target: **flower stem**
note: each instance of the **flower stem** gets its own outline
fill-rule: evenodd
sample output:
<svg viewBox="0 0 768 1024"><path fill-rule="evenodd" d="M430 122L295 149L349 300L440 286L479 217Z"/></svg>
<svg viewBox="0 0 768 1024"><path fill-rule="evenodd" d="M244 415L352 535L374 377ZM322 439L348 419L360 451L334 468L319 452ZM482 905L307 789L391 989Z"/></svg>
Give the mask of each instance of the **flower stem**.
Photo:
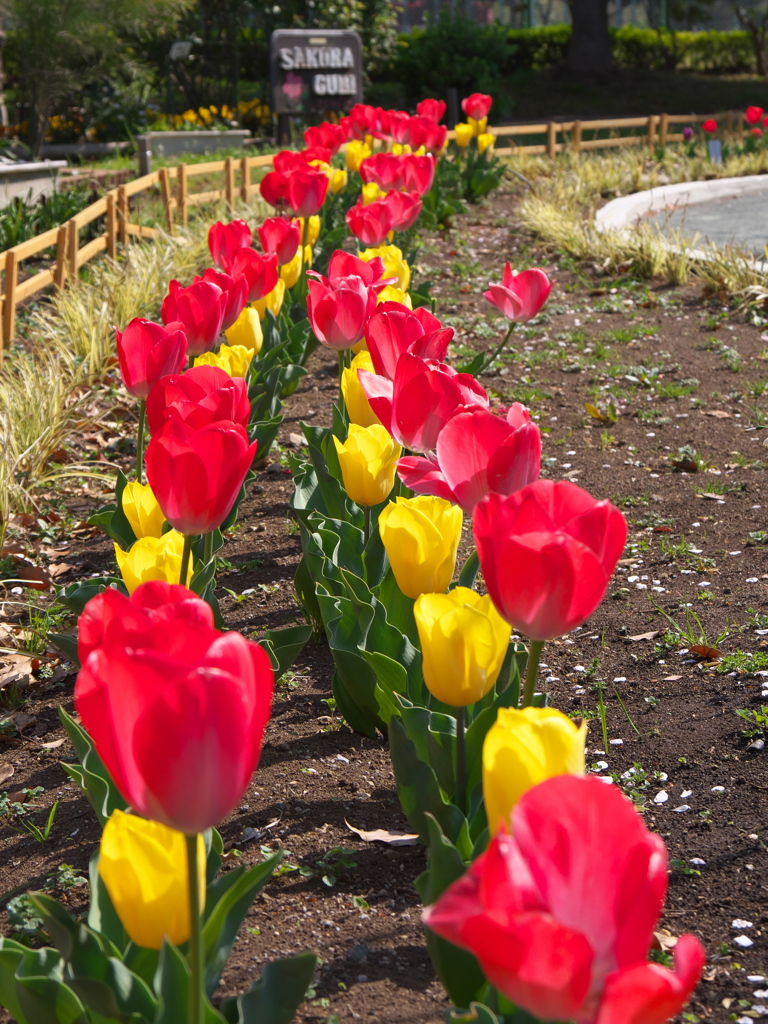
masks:
<svg viewBox="0 0 768 1024"><path fill-rule="evenodd" d="M516 324L513 320L510 325L508 330L490 358L486 363L486 366L491 366L499 356L505 347L516 325Z"/></svg>
<svg viewBox="0 0 768 1024"><path fill-rule="evenodd" d="M456 786L455 801L462 814L466 814L466 756L465 733L465 707L458 707L456 711Z"/></svg>
<svg viewBox="0 0 768 1024"><path fill-rule="evenodd" d="M144 436L146 413L146 400L141 400L139 404L138 425L136 455L136 478L138 483L142 484L143 462Z"/></svg>
<svg viewBox="0 0 768 1024"><path fill-rule="evenodd" d="M201 916L198 881L198 835L186 835L190 918L190 934L188 959L190 971L189 1011L188 1024L203 1024L203 985L204 979Z"/></svg>
<svg viewBox="0 0 768 1024"><path fill-rule="evenodd" d="M349 358L351 353L349 349L343 349L338 351L339 371L339 408L345 424L349 424L349 420L343 393L342 384L344 370L350 366L351 362Z"/></svg>
<svg viewBox="0 0 768 1024"><path fill-rule="evenodd" d="M305 252L309 229L309 216L305 216L303 220L300 250L299 289L300 296L303 300L307 292L305 270L304 266L305 258Z"/></svg>
<svg viewBox="0 0 768 1024"><path fill-rule="evenodd" d="M186 586L190 559L192 547L192 536L185 535L184 539L181 563L179 584Z"/></svg>
<svg viewBox="0 0 768 1024"><path fill-rule="evenodd" d="M365 520L364 521L364 546L367 546L371 533L371 508L367 505L364 509Z"/></svg>
<svg viewBox="0 0 768 1024"><path fill-rule="evenodd" d="M539 641L533 640L530 644L526 669L526 673L522 705L523 708L532 706L537 681L539 664L544 641Z"/></svg>

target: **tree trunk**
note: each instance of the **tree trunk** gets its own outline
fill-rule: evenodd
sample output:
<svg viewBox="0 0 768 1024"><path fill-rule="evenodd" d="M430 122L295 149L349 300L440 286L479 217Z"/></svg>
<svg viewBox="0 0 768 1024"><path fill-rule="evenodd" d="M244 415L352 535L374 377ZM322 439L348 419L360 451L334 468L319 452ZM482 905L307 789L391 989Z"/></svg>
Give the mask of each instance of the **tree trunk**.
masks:
<svg viewBox="0 0 768 1024"><path fill-rule="evenodd" d="M608 27L607 0L573 0L571 5L572 21L572 33L568 53L568 65L571 71L578 75L605 76L611 69L611 51Z"/></svg>

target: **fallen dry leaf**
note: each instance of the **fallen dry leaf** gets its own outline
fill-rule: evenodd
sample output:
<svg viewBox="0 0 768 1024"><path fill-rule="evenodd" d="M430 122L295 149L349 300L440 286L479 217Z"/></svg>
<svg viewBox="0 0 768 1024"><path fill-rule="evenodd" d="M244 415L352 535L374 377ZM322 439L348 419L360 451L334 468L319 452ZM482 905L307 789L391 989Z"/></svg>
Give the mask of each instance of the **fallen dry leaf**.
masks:
<svg viewBox="0 0 768 1024"><path fill-rule="evenodd" d="M711 417L720 419L731 418L731 414L727 411L718 409L712 410L704 410L702 414Z"/></svg>
<svg viewBox="0 0 768 1024"><path fill-rule="evenodd" d="M52 584L51 578L47 570L43 567L28 565L16 565L13 570L16 575L16 579L25 583L34 589L39 590L44 590L50 588Z"/></svg>
<svg viewBox="0 0 768 1024"><path fill-rule="evenodd" d="M351 825L345 818L345 823L349 829L358 835L363 841L368 842L380 841L392 846L408 846L417 845L418 838L418 834L411 834L395 831L390 831L382 829L376 829L370 831L359 829Z"/></svg>
<svg viewBox="0 0 768 1024"><path fill-rule="evenodd" d="M31 673L39 666L39 659L20 654L4 655L0 667L0 689L12 685L23 687L29 685Z"/></svg>
<svg viewBox="0 0 768 1024"><path fill-rule="evenodd" d="M49 565L49 571L53 579L57 579L67 574L76 570L76 566L65 563L58 563Z"/></svg>
<svg viewBox="0 0 768 1024"><path fill-rule="evenodd" d="M703 644L701 645L695 645L689 648L689 653L707 661L719 660L722 656L722 652L715 648Z"/></svg>
<svg viewBox="0 0 768 1024"><path fill-rule="evenodd" d="M66 742L66 737L63 737L56 740L44 743L41 744L41 747L47 749L54 749L59 747Z"/></svg>
<svg viewBox="0 0 768 1024"><path fill-rule="evenodd" d="M20 735L25 731L38 723L36 716L27 714L23 712L18 712L10 717Z"/></svg>
<svg viewBox="0 0 768 1024"><path fill-rule="evenodd" d="M705 492L700 492L698 496L703 499L716 500L720 500L723 498L720 494Z"/></svg>
<svg viewBox="0 0 768 1024"><path fill-rule="evenodd" d="M654 941L653 945L666 951L673 949L677 945L678 937L673 935L668 929L664 928L654 932Z"/></svg>
<svg viewBox="0 0 768 1024"><path fill-rule="evenodd" d="M13 766L8 764L0 766L0 785L4 784L4 783L14 775L15 770Z"/></svg>
<svg viewBox="0 0 768 1024"><path fill-rule="evenodd" d="M672 676L663 677L663 681L677 681L683 678L683 676L681 675L670 675Z"/></svg>
<svg viewBox="0 0 768 1024"><path fill-rule="evenodd" d="M629 641L635 642L654 639L662 631L658 630L648 632L627 637Z"/></svg>

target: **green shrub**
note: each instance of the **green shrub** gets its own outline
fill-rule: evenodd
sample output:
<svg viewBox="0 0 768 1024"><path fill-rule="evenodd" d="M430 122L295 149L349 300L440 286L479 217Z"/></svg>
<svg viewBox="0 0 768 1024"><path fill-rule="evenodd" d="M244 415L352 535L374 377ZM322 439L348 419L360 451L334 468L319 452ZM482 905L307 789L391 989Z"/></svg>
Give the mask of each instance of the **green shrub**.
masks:
<svg viewBox="0 0 768 1024"><path fill-rule="evenodd" d="M510 65L505 70L509 72L516 70L532 70L537 71L563 63L566 58L571 35L571 25L562 24L531 29L513 29L508 32L508 38L513 48L509 52L513 54Z"/></svg>
<svg viewBox="0 0 768 1024"><path fill-rule="evenodd" d="M701 73L744 73L753 72L755 68L754 53L749 34L744 31L721 32L717 31L693 32L657 32L651 29L642 29L631 26L611 30L613 58L618 67L657 70L674 68Z"/></svg>

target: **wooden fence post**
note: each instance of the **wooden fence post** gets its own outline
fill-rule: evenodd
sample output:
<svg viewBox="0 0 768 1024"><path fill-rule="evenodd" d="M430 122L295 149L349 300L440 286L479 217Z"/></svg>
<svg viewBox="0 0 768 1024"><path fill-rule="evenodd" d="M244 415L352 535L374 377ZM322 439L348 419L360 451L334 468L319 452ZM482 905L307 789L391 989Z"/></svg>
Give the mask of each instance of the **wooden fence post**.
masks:
<svg viewBox="0 0 768 1024"><path fill-rule="evenodd" d="M164 167L159 169L159 177L161 186L166 224L167 231L172 234L173 228L173 213L171 203L172 199L169 169Z"/></svg>
<svg viewBox="0 0 768 1024"><path fill-rule="evenodd" d="M66 255L67 225L65 224L60 226L57 237L57 248L56 263L54 271L54 284L59 289L63 288L67 276Z"/></svg>
<svg viewBox="0 0 768 1024"><path fill-rule="evenodd" d="M6 254L5 271L5 296L3 312L3 331L4 347L9 346L15 334L16 292L18 281L18 264L15 249L11 248Z"/></svg>
<svg viewBox="0 0 768 1024"><path fill-rule="evenodd" d="M179 218L182 226L187 228L188 222L187 195L187 168L185 163L179 163L177 171L177 207L179 214Z"/></svg>
<svg viewBox="0 0 768 1024"><path fill-rule="evenodd" d="M117 215L115 194L114 191L109 191L106 195L107 210L106 221L107 254L112 259L117 259Z"/></svg>
<svg viewBox="0 0 768 1024"><path fill-rule="evenodd" d="M240 185L240 197L243 203L248 202L248 191L250 183L250 168L247 156L243 156L240 161L241 184Z"/></svg>
<svg viewBox="0 0 768 1024"><path fill-rule="evenodd" d="M582 139L582 122L579 120L574 122L573 129L573 141L574 151L578 153L581 151Z"/></svg>
<svg viewBox="0 0 768 1024"><path fill-rule="evenodd" d="M667 143L668 125L668 119L669 115L665 113L660 114L659 131L659 142L661 147L665 147Z"/></svg>
<svg viewBox="0 0 768 1024"><path fill-rule="evenodd" d="M235 171L233 158L230 156L225 159L225 196L227 204L231 209L234 205L235 195Z"/></svg>
<svg viewBox="0 0 768 1024"><path fill-rule="evenodd" d="M655 149L656 139L656 125L657 119L656 115L650 115L648 118L648 125L647 129L648 139L648 147L651 152Z"/></svg>
<svg viewBox="0 0 768 1024"><path fill-rule="evenodd" d="M547 155L552 159L554 159L556 154L556 138L557 128L555 122L551 121L547 123L547 142L546 147Z"/></svg>
<svg viewBox="0 0 768 1024"><path fill-rule="evenodd" d="M129 205L127 192L125 184L118 187L117 205L118 219L118 239L121 245L127 245L128 237L128 233L127 229L129 213Z"/></svg>
<svg viewBox="0 0 768 1024"><path fill-rule="evenodd" d="M737 113L737 137L740 142L743 142L744 136L744 114L742 110Z"/></svg>
<svg viewBox="0 0 768 1024"><path fill-rule="evenodd" d="M79 230L77 226L76 218L72 218L67 224L67 262L70 275L77 277L77 260L79 245Z"/></svg>

